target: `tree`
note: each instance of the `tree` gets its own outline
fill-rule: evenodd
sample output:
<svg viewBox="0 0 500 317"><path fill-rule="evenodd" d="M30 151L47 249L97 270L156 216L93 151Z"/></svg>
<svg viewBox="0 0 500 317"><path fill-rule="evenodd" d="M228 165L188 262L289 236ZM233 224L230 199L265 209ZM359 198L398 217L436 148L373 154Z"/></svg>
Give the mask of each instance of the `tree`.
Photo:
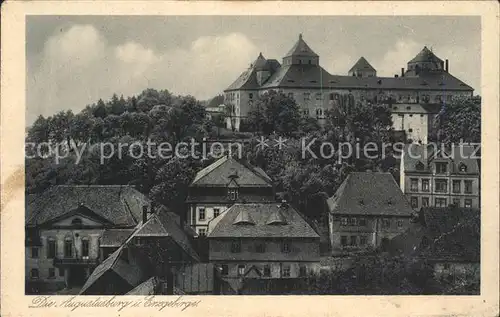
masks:
<svg viewBox="0 0 500 317"><path fill-rule="evenodd" d="M96 117L104 119L107 115L107 110L104 101L101 99L99 99L97 103L97 104L93 110L93 115Z"/></svg>
<svg viewBox="0 0 500 317"><path fill-rule="evenodd" d="M40 115L29 129L28 132L27 140L31 142L37 143L46 142L49 140L49 132L50 134L49 125L49 120Z"/></svg>
<svg viewBox="0 0 500 317"><path fill-rule="evenodd" d="M299 108L294 99L287 96L282 93L278 93L274 91L270 91L265 93L257 99L248 116L250 125L256 128L260 132L267 135L275 132L281 135L290 136L292 133L297 131L300 123L300 115Z"/></svg>
<svg viewBox="0 0 500 317"><path fill-rule="evenodd" d="M453 98L450 104L444 104L442 109L436 119L435 125L438 132L438 140L446 144L454 143L458 143L462 140L467 143L479 143L481 140L481 97L477 96L473 97L457 97Z"/></svg>

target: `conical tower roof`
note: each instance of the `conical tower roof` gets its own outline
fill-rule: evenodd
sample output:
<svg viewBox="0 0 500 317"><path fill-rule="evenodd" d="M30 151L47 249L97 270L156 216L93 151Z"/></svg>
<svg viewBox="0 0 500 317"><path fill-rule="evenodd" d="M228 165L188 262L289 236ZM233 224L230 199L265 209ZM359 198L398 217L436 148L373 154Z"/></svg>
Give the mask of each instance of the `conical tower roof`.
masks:
<svg viewBox="0 0 500 317"><path fill-rule="evenodd" d="M425 46L424 47L413 59L409 61L409 63L426 62L443 62L443 60L442 60L438 57L430 50Z"/></svg>
<svg viewBox="0 0 500 317"><path fill-rule="evenodd" d="M255 69L256 70L269 70L269 66L266 59L263 56L261 52L255 61L254 60L253 66Z"/></svg>
<svg viewBox="0 0 500 317"><path fill-rule="evenodd" d="M302 56L319 57L307 44L303 39L302 34L299 34L299 38L298 40L295 44L284 57L294 56Z"/></svg>

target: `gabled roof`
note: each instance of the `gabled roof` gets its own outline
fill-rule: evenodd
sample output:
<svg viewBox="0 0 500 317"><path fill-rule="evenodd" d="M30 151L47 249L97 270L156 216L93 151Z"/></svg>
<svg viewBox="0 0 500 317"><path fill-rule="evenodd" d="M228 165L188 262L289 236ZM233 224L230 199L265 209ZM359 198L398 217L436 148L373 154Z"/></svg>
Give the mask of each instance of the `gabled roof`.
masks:
<svg viewBox="0 0 500 317"><path fill-rule="evenodd" d="M106 272L112 271L119 276L131 286L132 288L138 285L143 281L150 276L151 271L146 259L142 258L134 254L133 250L126 250L124 245L114 252L99 265L94 270L89 277L80 291L79 295L92 293L97 290L91 290L92 285L102 278ZM123 258L123 252L129 251L129 256L134 257L136 261L133 262L127 261Z"/></svg>
<svg viewBox="0 0 500 317"><path fill-rule="evenodd" d="M260 53L256 60L250 65L250 67L240 74L240 76L224 91L233 90L240 90L238 89L247 90L251 90L258 89L260 86L257 80L256 72L263 70L273 73L281 67L280 63L275 59L265 59L262 55L262 53Z"/></svg>
<svg viewBox="0 0 500 317"><path fill-rule="evenodd" d="M274 209L276 210L272 210L267 219L266 224L271 225L284 225L287 223L286 219L283 215L279 209Z"/></svg>
<svg viewBox="0 0 500 317"><path fill-rule="evenodd" d="M102 237L100 247L119 247L126 241L129 236L133 233L134 229L106 229L103 234Z"/></svg>
<svg viewBox="0 0 500 317"><path fill-rule="evenodd" d="M362 215L399 216L406 216L410 217L412 213L412 209L393 177L390 173L368 172L351 172L338 189L334 196L330 197L327 201L330 212L335 214Z"/></svg>
<svg viewBox="0 0 500 317"><path fill-rule="evenodd" d="M147 280L137 286L133 289L124 295L154 295L158 294L159 289L161 286L161 284L157 276L153 276Z"/></svg>
<svg viewBox="0 0 500 317"><path fill-rule="evenodd" d="M269 66L266 59L263 56L261 52L259 55L252 65L255 69L256 70L269 70Z"/></svg>
<svg viewBox="0 0 500 317"><path fill-rule="evenodd" d="M198 172L190 186L226 187L231 181L231 177L236 171L238 176L236 180L237 184L241 187L272 187L270 177L261 170L259 170L245 162L229 156L225 156Z"/></svg>
<svg viewBox="0 0 500 317"><path fill-rule="evenodd" d="M176 221L175 217L177 216L172 213L167 211L165 207L163 207L156 213L151 215L145 223L140 225L134 233L127 239L126 243L127 243L136 237L170 237L192 258L197 261L201 260L191 244L188 236Z"/></svg>
<svg viewBox="0 0 500 317"><path fill-rule="evenodd" d="M353 66L349 71L350 72L352 72L356 70L369 71L376 71L370 63L363 57L361 57Z"/></svg>
<svg viewBox="0 0 500 317"><path fill-rule="evenodd" d="M290 206L285 208L278 203L264 203L260 204L235 204L219 216L222 217L214 227L208 237L211 238L247 237L260 238L270 238L274 237L289 238L319 238L319 236L314 230L299 214L299 213ZM279 209L286 221L286 224L280 225L271 225L267 224L268 219L270 214ZM254 225L246 226L235 224L235 219L243 212L247 213L255 223Z"/></svg>
<svg viewBox="0 0 500 317"><path fill-rule="evenodd" d="M450 164L452 173L471 174L479 174L479 164L475 156L480 156L477 153L474 155L476 148L475 146L466 144L457 145L452 148L445 148L439 147L435 148L431 145L426 146L418 144L409 144L404 147L402 154L403 165L406 172L430 172L431 168L430 163L437 158L445 158ZM467 167L467 172L459 172L459 168L462 163ZM420 161L424 166L424 170L418 170L416 167Z"/></svg>
<svg viewBox="0 0 500 317"><path fill-rule="evenodd" d="M444 61L438 57L430 50L425 46L424 47L413 59L409 61L409 63L424 62L437 62L441 63Z"/></svg>
<svg viewBox="0 0 500 317"><path fill-rule="evenodd" d="M233 220L233 224L248 224L255 225L255 223L254 221L247 211L248 210L242 209L236 217L234 221Z"/></svg>
<svg viewBox="0 0 500 317"><path fill-rule="evenodd" d="M103 185L92 185L88 186L74 185L58 185L50 188L33 198L30 203L25 207L29 210L26 214L31 215L29 219L26 219L26 224L32 226L40 225L60 218L82 207L87 209L106 220L114 226L130 227L136 225L141 218L143 205L149 205L149 200L146 196L129 186Z"/></svg>
<svg viewBox="0 0 500 317"><path fill-rule="evenodd" d="M297 42L294 45L288 52L284 57L295 56L305 56L318 57L318 56L307 44L303 39L302 34L299 34L299 38Z"/></svg>

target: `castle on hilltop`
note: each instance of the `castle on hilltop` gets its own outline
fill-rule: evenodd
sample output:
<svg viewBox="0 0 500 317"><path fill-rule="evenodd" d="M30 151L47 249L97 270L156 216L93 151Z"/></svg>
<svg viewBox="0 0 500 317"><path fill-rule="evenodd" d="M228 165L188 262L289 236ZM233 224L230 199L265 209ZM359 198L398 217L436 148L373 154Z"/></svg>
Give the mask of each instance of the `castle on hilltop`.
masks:
<svg viewBox="0 0 500 317"><path fill-rule="evenodd" d="M235 120L227 124L234 124L238 131L241 122L247 115L254 101L263 93L274 90L285 94L296 101L304 115L317 118L321 124L325 118L325 111L339 105L347 95L349 102L365 102L370 101L388 103L391 107L394 130L405 131L408 139L427 144L430 122L440 110L443 103L450 102L453 96L472 96L474 89L449 73L449 62L441 59L426 47L407 63L407 69L401 68L401 73L392 77L379 77L374 67L362 56L345 75L332 75L319 65L319 57L304 40L301 33L298 40L283 58L281 64L275 59L266 59L261 52L256 60L228 87L224 91L224 103L234 105Z"/></svg>

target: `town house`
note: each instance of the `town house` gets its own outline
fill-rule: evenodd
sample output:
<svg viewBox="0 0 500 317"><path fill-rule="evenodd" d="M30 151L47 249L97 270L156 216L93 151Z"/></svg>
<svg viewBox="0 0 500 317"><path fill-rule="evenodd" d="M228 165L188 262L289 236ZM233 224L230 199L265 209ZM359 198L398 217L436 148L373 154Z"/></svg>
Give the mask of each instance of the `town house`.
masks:
<svg viewBox="0 0 500 317"><path fill-rule="evenodd" d="M275 195L271 178L260 168L252 166L244 161L230 156L224 156L198 172L189 187L189 193L186 201L188 212L187 219L188 223L196 232L200 236L206 236L209 232L209 223L212 219L216 218L234 203L255 203L275 201Z"/></svg>
<svg viewBox="0 0 500 317"><path fill-rule="evenodd" d="M94 268L99 264L102 257L100 246L103 234L107 231L133 229L141 220L142 206L150 204L148 199L134 188L128 186L96 185L89 186L69 185L58 185L50 188L40 194L31 196L27 202L25 223L26 229L26 260L25 264L27 292L32 292L76 286L81 287Z"/></svg>
<svg viewBox="0 0 500 317"><path fill-rule="evenodd" d="M290 206L285 202L281 203L238 203L233 205L222 215L211 222L211 232L208 236L209 242L209 255L210 261L218 266L222 277L232 286L246 279L283 279L305 277L311 272L316 271L319 267L319 236L294 208Z"/></svg>
<svg viewBox="0 0 500 317"><path fill-rule="evenodd" d="M403 232L409 226L412 214L412 209L393 177L390 173L368 172L352 172L347 177L334 195L327 200L329 211L329 227L332 255L339 256L360 253L386 246L390 239Z"/></svg>
<svg viewBox="0 0 500 317"><path fill-rule="evenodd" d="M469 209L473 208L477 209L480 205L480 182L479 159L476 146L466 144L456 145L452 147L429 145L410 144L405 147L400 162L400 185L402 190L415 210L425 207L446 207L453 205Z"/></svg>

